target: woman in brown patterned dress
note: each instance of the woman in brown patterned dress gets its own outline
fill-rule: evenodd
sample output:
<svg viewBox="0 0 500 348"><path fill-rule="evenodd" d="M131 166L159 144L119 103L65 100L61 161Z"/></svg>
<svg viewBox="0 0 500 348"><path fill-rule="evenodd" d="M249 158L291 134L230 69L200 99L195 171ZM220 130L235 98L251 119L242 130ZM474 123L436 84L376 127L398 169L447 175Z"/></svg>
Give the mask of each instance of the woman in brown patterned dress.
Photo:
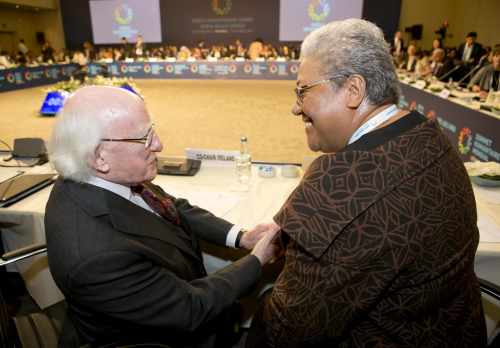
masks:
<svg viewBox="0 0 500 348"><path fill-rule="evenodd" d="M479 239L473 190L460 158L436 123L415 112L398 109L396 105L399 95L398 82L387 44L380 28L364 20L351 19L331 23L311 33L303 43L293 113L303 119L310 149L326 153L314 161L301 182L275 217L285 248L284 267L272 291L265 299L255 318L246 347L480 347L485 345L485 328L478 283L474 271L474 257Z"/></svg>

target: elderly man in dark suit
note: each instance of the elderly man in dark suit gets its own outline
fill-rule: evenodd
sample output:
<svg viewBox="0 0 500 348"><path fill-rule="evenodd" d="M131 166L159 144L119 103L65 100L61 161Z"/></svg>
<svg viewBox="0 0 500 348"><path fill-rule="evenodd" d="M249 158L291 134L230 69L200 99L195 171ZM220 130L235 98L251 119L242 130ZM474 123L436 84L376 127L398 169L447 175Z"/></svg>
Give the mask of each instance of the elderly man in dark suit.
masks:
<svg viewBox="0 0 500 348"><path fill-rule="evenodd" d="M375 24L359 19L350 19L330 23L312 32L302 43L295 102L291 111L303 121L309 149L325 153L311 164L300 183L274 218L277 228L281 228L281 240L285 249L284 267L271 293L265 297L262 308L254 318L246 347L300 348L310 347L484 347L486 335L479 285L474 272L474 256L479 242L474 195L468 175L458 154L434 120L428 120L418 112L398 109L399 85L388 47L381 30Z"/></svg>
<svg viewBox="0 0 500 348"><path fill-rule="evenodd" d="M151 183L156 174L156 154L163 149L142 99L128 90L112 87L83 87L68 98L58 118L52 137L50 158L60 176L51 193L46 209L45 222L50 270L68 303L68 328L75 327L76 335L67 328L60 343L63 348L89 343L93 346L152 342L168 344L172 347L224 347L231 343L227 336L238 319L233 306L238 298L246 293L258 279L263 265L272 257L274 247L271 242L273 234L258 228L243 234L237 227L184 200L173 197ZM198 238L224 245L241 246L253 250L249 255L211 275L207 275L203 263Z"/></svg>
<svg viewBox="0 0 500 348"><path fill-rule="evenodd" d="M453 61L446 56L444 49L438 48L433 51L431 59L431 69L432 75L439 79L445 77L445 75L449 74L454 67Z"/></svg>

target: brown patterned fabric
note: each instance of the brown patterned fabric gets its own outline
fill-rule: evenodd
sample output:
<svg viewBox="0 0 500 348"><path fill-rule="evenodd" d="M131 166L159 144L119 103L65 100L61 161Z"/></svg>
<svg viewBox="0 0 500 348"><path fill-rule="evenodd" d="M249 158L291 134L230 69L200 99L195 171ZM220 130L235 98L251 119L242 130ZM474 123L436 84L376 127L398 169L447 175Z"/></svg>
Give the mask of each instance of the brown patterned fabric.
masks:
<svg viewBox="0 0 500 348"><path fill-rule="evenodd" d="M474 257L479 240L473 191L461 160L434 122L429 120L369 151L346 151L321 156L313 163L300 184L291 195L275 219L282 228L286 245L285 265L263 310L262 317L267 343L271 347L484 347L486 337L478 284L474 271Z"/></svg>

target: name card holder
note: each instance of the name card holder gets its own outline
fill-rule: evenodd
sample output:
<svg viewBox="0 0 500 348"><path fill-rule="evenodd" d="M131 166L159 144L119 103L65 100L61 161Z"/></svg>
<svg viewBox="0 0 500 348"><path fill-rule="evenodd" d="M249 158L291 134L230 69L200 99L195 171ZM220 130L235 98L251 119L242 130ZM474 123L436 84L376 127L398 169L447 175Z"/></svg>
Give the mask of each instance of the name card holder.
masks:
<svg viewBox="0 0 500 348"><path fill-rule="evenodd" d="M210 162L210 164L219 165L234 165L235 158L239 155L239 151L229 150L204 149L194 148L185 148L185 156L189 159L200 160L204 162Z"/></svg>
<svg viewBox="0 0 500 348"><path fill-rule="evenodd" d="M451 94L450 90L446 89L444 89L440 92L439 92L438 96L444 99L448 99L448 98L450 95Z"/></svg>
<svg viewBox="0 0 500 348"><path fill-rule="evenodd" d="M414 87L418 89L422 89L421 90L425 88L426 84L426 82L422 80L419 80L415 82Z"/></svg>

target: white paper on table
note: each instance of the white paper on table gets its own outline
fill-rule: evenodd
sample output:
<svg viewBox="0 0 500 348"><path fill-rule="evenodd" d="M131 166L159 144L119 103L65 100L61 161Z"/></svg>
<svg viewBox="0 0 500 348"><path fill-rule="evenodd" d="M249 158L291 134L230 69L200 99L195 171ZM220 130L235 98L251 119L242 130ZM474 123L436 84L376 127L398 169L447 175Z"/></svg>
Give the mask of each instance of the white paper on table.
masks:
<svg viewBox="0 0 500 348"><path fill-rule="evenodd" d="M492 187L491 188L479 187L476 184L474 187L474 192L476 196L479 196L480 200L486 203L498 205L500 205L500 188Z"/></svg>
<svg viewBox="0 0 500 348"><path fill-rule="evenodd" d="M169 187L168 193L176 197L187 199L191 205L195 205L209 211L219 217L223 217L236 207L241 200L241 198L237 195L232 194L209 191L185 192L187 191L181 190L177 191L175 188Z"/></svg>
<svg viewBox="0 0 500 348"><path fill-rule="evenodd" d="M477 225L480 232L480 242L486 242L495 243L500 242L500 229L496 223L486 214L484 214L478 211L478 218Z"/></svg>

